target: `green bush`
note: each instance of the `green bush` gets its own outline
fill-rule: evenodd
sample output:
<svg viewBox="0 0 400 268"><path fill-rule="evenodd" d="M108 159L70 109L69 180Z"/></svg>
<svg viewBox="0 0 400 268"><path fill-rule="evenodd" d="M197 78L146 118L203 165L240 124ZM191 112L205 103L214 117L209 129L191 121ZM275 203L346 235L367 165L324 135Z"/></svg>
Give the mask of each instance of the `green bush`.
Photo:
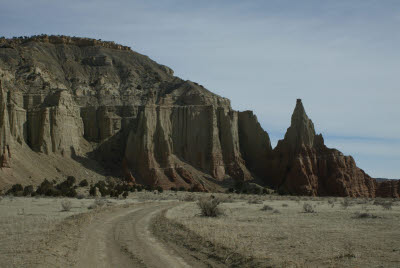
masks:
<svg viewBox="0 0 400 268"><path fill-rule="evenodd" d="M46 195L47 192L51 193L54 188L53 183L49 182L46 178L39 186L36 191L37 194L40 195Z"/></svg>
<svg viewBox="0 0 400 268"><path fill-rule="evenodd" d="M163 192L163 188L160 186L158 186L157 189L158 192L161 193Z"/></svg>
<svg viewBox="0 0 400 268"><path fill-rule="evenodd" d="M68 176L67 179L68 184L72 187L75 183L76 182L76 178L73 176Z"/></svg>
<svg viewBox="0 0 400 268"><path fill-rule="evenodd" d="M85 187L89 185L87 180L85 179L83 180L79 183L80 188L81 187Z"/></svg>
<svg viewBox="0 0 400 268"><path fill-rule="evenodd" d="M23 194L23 190L24 190L22 185L20 184L14 184L6 193L6 195L22 196L21 195Z"/></svg>
<svg viewBox="0 0 400 268"><path fill-rule="evenodd" d="M23 195L26 196L31 195L34 191L34 189L32 185L29 185L24 187Z"/></svg>
<svg viewBox="0 0 400 268"><path fill-rule="evenodd" d="M89 195L91 196L95 196L96 194L96 190L95 186L91 186L89 190Z"/></svg>
<svg viewBox="0 0 400 268"><path fill-rule="evenodd" d="M77 195L77 193L75 189L71 188L70 188L68 192L66 192L65 196L70 197L76 197Z"/></svg>

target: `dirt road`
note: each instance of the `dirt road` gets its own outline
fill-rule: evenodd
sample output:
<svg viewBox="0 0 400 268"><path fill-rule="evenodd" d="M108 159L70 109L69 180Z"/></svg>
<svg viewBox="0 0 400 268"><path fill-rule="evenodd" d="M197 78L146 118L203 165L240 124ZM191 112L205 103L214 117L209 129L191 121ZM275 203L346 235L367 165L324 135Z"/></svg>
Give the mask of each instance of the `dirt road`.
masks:
<svg viewBox="0 0 400 268"><path fill-rule="evenodd" d="M75 267L83 267L87 268L94 267L189 267L197 266L196 263L188 263L180 257L178 253L165 247L152 235L148 229L151 218L165 209L173 207L177 203L165 202L167 203L152 202L135 207L129 207L109 213L105 213L100 217L94 220L84 230L84 236L79 243L78 258Z"/></svg>

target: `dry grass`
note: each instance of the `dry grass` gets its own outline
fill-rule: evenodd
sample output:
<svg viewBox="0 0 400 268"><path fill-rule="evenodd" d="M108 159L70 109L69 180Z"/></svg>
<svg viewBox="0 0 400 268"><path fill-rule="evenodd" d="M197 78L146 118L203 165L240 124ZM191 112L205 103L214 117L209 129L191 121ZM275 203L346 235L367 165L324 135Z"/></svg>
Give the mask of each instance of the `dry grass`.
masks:
<svg viewBox="0 0 400 268"><path fill-rule="evenodd" d="M167 212L166 217L175 220L206 240L252 258L261 259L273 267L400 267L400 239L399 235L400 225L400 206L393 205L391 210L385 210L380 205L370 207L368 212L364 212L362 208L368 206L370 201L355 199L343 199L350 204L345 210L339 206L331 207L344 201L340 198L323 198L267 196L263 197L265 204L249 204L250 196L246 196L241 200L231 203L224 203L220 205L224 212L224 216L216 218L197 217L199 210L194 203L186 203ZM302 213L304 202L310 205L314 211L317 205L318 213ZM280 206L285 208L278 213L264 213L260 210L272 211Z"/></svg>
<svg viewBox="0 0 400 268"><path fill-rule="evenodd" d="M200 199L199 200L197 203L198 207L200 208L201 216L208 217L217 217L221 215L222 215L222 211L219 206L221 202L218 198L216 198L213 196L209 197L205 197Z"/></svg>
<svg viewBox="0 0 400 268"><path fill-rule="evenodd" d="M69 200L62 200L61 203L62 211L70 211L72 207L72 202Z"/></svg>
<svg viewBox="0 0 400 268"><path fill-rule="evenodd" d="M75 230L76 224L83 219L78 215L90 215L87 208L93 201L93 199L69 199L47 198L3 197L0 203L0 267L38 267L45 261L52 260L58 256L57 265L45 266L46 267L68 267L63 261L69 254L74 249L61 244L61 239L77 239L76 234L70 230ZM106 203L109 205L121 205L125 203L137 202L137 200L115 200ZM54 243L61 248L54 249Z"/></svg>
<svg viewBox="0 0 400 268"><path fill-rule="evenodd" d="M316 213L313 207L310 203L304 203L303 206L303 212L306 213Z"/></svg>

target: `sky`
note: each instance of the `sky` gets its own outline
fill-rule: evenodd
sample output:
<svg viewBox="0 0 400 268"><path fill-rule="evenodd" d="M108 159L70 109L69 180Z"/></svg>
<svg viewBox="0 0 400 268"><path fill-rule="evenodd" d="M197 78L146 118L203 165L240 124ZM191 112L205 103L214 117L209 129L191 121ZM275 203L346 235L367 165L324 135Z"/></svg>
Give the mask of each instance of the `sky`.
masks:
<svg viewBox="0 0 400 268"><path fill-rule="evenodd" d="M330 1L310 0L256 0L252 1L232 0L162 0L152 1L124 0L102 1L16 0L8 1L0 0L0 36L11 37L46 33L86 37L113 41L129 46L134 50L172 68L176 76L202 84L213 92L230 99L234 110L254 110L264 130L269 133L273 147L286 131L297 99L301 97L308 115L313 121L317 132L323 134L326 144L354 157L358 166L374 177L400 178L400 1L383 0L334 0Z"/></svg>

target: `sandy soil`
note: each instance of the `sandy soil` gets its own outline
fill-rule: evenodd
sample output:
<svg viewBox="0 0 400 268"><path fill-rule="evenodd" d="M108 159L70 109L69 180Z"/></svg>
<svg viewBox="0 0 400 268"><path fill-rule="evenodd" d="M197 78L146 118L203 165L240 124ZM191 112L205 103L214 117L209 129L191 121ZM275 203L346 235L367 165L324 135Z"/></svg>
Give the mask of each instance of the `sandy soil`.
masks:
<svg viewBox="0 0 400 268"><path fill-rule="evenodd" d="M143 192L134 194L125 200L105 199L99 199L103 205L90 209L96 201L92 199L27 198L4 197L0 202L0 267L163 267L195 267L198 260L192 259L188 261L182 258L178 248L173 249L166 247L153 236L149 229L151 219L163 211L179 204L177 199L181 193L171 193L157 194ZM70 201L72 205L70 211L62 211L61 203L66 200Z"/></svg>

